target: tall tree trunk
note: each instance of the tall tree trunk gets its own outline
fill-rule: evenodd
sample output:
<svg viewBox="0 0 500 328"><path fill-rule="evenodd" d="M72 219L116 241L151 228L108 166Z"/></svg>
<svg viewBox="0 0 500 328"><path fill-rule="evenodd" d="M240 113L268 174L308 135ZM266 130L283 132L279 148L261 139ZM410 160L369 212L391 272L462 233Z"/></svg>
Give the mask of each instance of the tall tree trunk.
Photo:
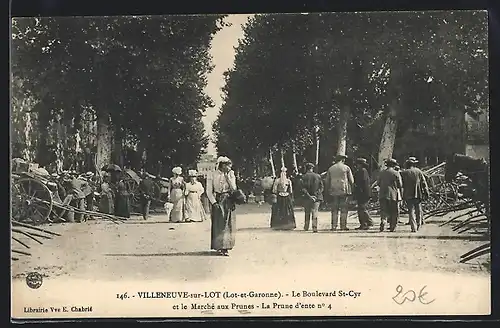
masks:
<svg viewBox="0 0 500 328"><path fill-rule="evenodd" d="M347 142L347 125L350 113L350 107L346 105L341 108L338 131L338 139L337 154L340 155L344 155L346 154Z"/></svg>
<svg viewBox="0 0 500 328"><path fill-rule="evenodd" d="M391 158L393 154L395 144L397 128L397 123L398 103L396 99L390 106L382 134L379 151L378 158L378 164L380 169L385 167L385 160Z"/></svg>
<svg viewBox="0 0 500 328"><path fill-rule="evenodd" d="M145 168L146 167L147 159L147 147L146 142L143 140L139 140L137 150L138 154L140 158L140 163L141 167Z"/></svg>
<svg viewBox="0 0 500 328"><path fill-rule="evenodd" d="M282 168L286 167L284 157L284 153L283 149L280 149L280 156L281 166Z"/></svg>
<svg viewBox="0 0 500 328"><path fill-rule="evenodd" d="M315 146L316 144L315 153L315 165L317 169L319 165L319 157L320 143L319 126L315 126L314 134L315 138Z"/></svg>
<svg viewBox="0 0 500 328"><path fill-rule="evenodd" d="M298 167L297 158L296 147L294 143L292 146L292 154L293 164L293 168L294 172L298 172Z"/></svg>
<svg viewBox="0 0 500 328"><path fill-rule="evenodd" d="M111 130L109 117L107 113L97 114L97 150L96 163L97 169L99 172L102 168L104 166L111 163L111 156L113 137L112 128Z"/></svg>
<svg viewBox="0 0 500 328"><path fill-rule="evenodd" d="M272 176L274 177L276 176L276 172L273 158L273 153L271 148L269 151L269 159L271 167Z"/></svg>
<svg viewBox="0 0 500 328"><path fill-rule="evenodd" d="M122 128L118 126L116 126L114 130L114 139L112 152L112 156L113 162L121 167L123 167L124 162L123 149L123 143L124 141Z"/></svg>

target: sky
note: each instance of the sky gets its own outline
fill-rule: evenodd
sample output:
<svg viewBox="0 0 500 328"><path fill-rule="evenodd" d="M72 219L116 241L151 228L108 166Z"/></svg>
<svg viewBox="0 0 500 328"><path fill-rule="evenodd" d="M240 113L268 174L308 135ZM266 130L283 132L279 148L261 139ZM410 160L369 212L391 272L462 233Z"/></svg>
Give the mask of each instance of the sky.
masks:
<svg viewBox="0 0 500 328"><path fill-rule="evenodd" d="M221 89L224 85L223 73L233 65L235 52L234 47L236 47L240 38L243 37L243 26L252 15L239 14L237 15L230 15L224 20L233 25L225 27L216 34L212 41L211 49L212 61L215 66L213 70L208 76L208 83L205 89L206 94L210 96L214 102L215 106L206 110L204 120L205 128L210 137L213 138L212 129L212 124L216 119L223 101ZM216 154L216 150L214 145L211 141L207 148L207 154Z"/></svg>

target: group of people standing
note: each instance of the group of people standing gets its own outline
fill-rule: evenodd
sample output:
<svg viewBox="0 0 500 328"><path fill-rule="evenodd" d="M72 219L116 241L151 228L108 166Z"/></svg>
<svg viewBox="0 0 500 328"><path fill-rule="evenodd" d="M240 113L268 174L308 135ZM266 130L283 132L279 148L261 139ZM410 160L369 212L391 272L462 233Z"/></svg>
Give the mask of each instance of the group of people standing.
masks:
<svg viewBox="0 0 500 328"><path fill-rule="evenodd" d="M311 163L305 164L306 172L300 178L300 190L305 198L304 206L305 214L304 230L308 231L312 220L312 232L318 232L318 212L321 203L325 201L329 204L331 211L331 230L350 230L347 226L348 210L348 199L352 195L357 204L357 212L360 225L356 230L369 230L374 224L367 207L372 195L371 179L368 170L369 166L365 158L357 158L354 172L344 161L348 158L344 155L338 155L335 159L334 164L327 170L325 180L318 174L314 172L315 165ZM421 203L429 194L428 186L424 173L417 167L418 161L415 157L410 157L406 162L406 167L403 171L399 170L397 161L393 159L385 160L386 168L381 171L377 180L381 217L380 231L384 231L388 225L389 231L395 231L399 218L400 201L405 201L409 211L409 222L412 232L417 232L422 224L422 214ZM293 194L292 182L286 175L286 168L282 167L280 178L275 180L272 190L272 197L271 228L278 230L292 230L296 228L295 216L293 208Z"/></svg>
<svg viewBox="0 0 500 328"><path fill-rule="evenodd" d="M169 222L200 222L206 220L206 215L202 200L205 189L201 183L197 179L198 174L196 170L189 170L187 182L182 175L182 167L176 167L172 169L173 176L170 178L168 194L169 195L168 202L171 206L169 210Z"/></svg>

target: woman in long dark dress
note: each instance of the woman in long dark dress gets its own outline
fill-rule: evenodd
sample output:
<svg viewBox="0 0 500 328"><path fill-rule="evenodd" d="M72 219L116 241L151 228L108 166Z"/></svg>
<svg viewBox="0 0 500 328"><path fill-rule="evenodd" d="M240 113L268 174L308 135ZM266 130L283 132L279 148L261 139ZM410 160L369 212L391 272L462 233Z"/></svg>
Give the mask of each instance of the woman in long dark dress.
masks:
<svg viewBox="0 0 500 328"><path fill-rule="evenodd" d="M230 197L231 193L237 189L236 180L234 172L231 168L231 162L229 158L220 156L217 160L217 170L208 176L206 188L207 196L212 206L211 217L211 249L216 250L220 256L229 256L228 252L234 247L235 243L236 224L235 205Z"/></svg>
<svg viewBox="0 0 500 328"><path fill-rule="evenodd" d="M278 230L292 230L296 228L296 224L295 219L293 205L293 189L291 180L286 177L286 169L284 166L281 170L280 178L276 179L273 185L272 191L275 196L276 201L272 204L271 223L271 228Z"/></svg>
<svg viewBox="0 0 500 328"><path fill-rule="evenodd" d="M111 185L114 192L114 215L125 218L130 218L130 209L129 198L130 194L125 183L121 178L121 171L112 171L111 174Z"/></svg>

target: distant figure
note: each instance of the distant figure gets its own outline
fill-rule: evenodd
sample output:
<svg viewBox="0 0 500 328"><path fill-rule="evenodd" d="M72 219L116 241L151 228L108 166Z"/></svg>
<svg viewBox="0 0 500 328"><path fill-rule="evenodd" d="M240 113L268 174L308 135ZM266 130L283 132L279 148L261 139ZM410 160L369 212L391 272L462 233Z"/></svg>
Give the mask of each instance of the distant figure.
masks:
<svg viewBox="0 0 500 328"><path fill-rule="evenodd" d="M202 202L201 197L204 192L204 188L202 184L197 180L197 170L189 170L188 172L189 182L185 186L185 194L186 198L185 205L185 218L186 222L200 222L205 220L205 211Z"/></svg>
<svg viewBox="0 0 500 328"><path fill-rule="evenodd" d="M173 204L173 207L170 213L170 222L180 222L184 221L184 209L185 201L184 196L185 184L184 180L182 176L182 169L179 167L174 167L172 171L173 176L170 180L169 189L169 202Z"/></svg>
<svg viewBox="0 0 500 328"><path fill-rule="evenodd" d="M320 204L323 200L323 196L324 186L323 181L320 175L314 172L315 165L311 163L305 164L306 172L301 178L301 183L300 183L302 192L306 199L304 203L305 217L304 230L308 232L311 219L312 215L312 230L315 234L318 230L318 213Z"/></svg>
<svg viewBox="0 0 500 328"><path fill-rule="evenodd" d="M254 178L253 192L255 196L255 201L260 207L264 202L264 188L263 188L261 179Z"/></svg>
<svg viewBox="0 0 500 328"><path fill-rule="evenodd" d="M293 189L291 180L287 177L286 173L287 169L282 167L280 176L274 183L272 189L273 194L276 196L276 202L272 204L271 223L270 221L271 228L278 230L292 230L296 228L293 204Z"/></svg>
<svg viewBox="0 0 500 328"><path fill-rule="evenodd" d="M422 216L421 201L429 196L429 188L424 173L417 167L418 161L415 157L410 157L406 162L408 169L401 172L403 192L403 198L406 202L408 209L411 232L417 232L422 224Z"/></svg>
<svg viewBox="0 0 500 328"><path fill-rule="evenodd" d="M147 220L149 216L150 206L153 198L154 188L154 182L145 171L141 171L140 176L142 181L139 183L140 203L141 213L144 220Z"/></svg>
<svg viewBox="0 0 500 328"><path fill-rule="evenodd" d="M101 184L100 189L100 193L99 212L107 214L114 214L114 197L113 192L110 185L110 177L106 172L103 176L103 181Z"/></svg>
<svg viewBox="0 0 500 328"><path fill-rule="evenodd" d="M401 175L394 169L398 164L396 160L392 159L387 159L386 164L387 168L381 172L378 178L379 196L381 215L380 231L383 232L387 223L387 218L389 221L389 229L391 232L395 231L398 222L399 214L398 203L400 200L400 190L402 187Z"/></svg>
<svg viewBox="0 0 500 328"><path fill-rule="evenodd" d="M207 196L212 206L211 217L211 248L217 251L219 255L225 256L229 256L229 250L233 249L235 244L236 224L235 205L231 199L231 193L237 189L235 173L231 168L231 160L224 156L217 158L217 169L208 176L207 183Z"/></svg>
<svg viewBox="0 0 500 328"><path fill-rule="evenodd" d="M126 185L121 177L121 171L110 171L111 181L111 186L114 192L114 211L115 215L125 218L130 218L130 214L129 197L130 195Z"/></svg>
<svg viewBox="0 0 500 328"><path fill-rule="evenodd" d="M368 165L366 158L358 158L356 161L356 169L354 173L354 188L353 195L357 203L357 207L358 217L360 225L356 230L369 230L369 228L373 226L373 222L366 208L371 197L371 190L370 177L367 169Z"/></svg>
<svg viewBox="0 0 500 328"><path fill-rule="evenodd" d="M352 172L349 166L344 163L347 157L346 155L341 154L336 156L335 164L330 167L327 172L325 186L325 193L331 204L331 230L334 231L337 229L339 214L340 210L340 229L345 231L348 230L347 225L348 208L347 197L352 194L352 185L354 184L354 180Z"/></svg>

